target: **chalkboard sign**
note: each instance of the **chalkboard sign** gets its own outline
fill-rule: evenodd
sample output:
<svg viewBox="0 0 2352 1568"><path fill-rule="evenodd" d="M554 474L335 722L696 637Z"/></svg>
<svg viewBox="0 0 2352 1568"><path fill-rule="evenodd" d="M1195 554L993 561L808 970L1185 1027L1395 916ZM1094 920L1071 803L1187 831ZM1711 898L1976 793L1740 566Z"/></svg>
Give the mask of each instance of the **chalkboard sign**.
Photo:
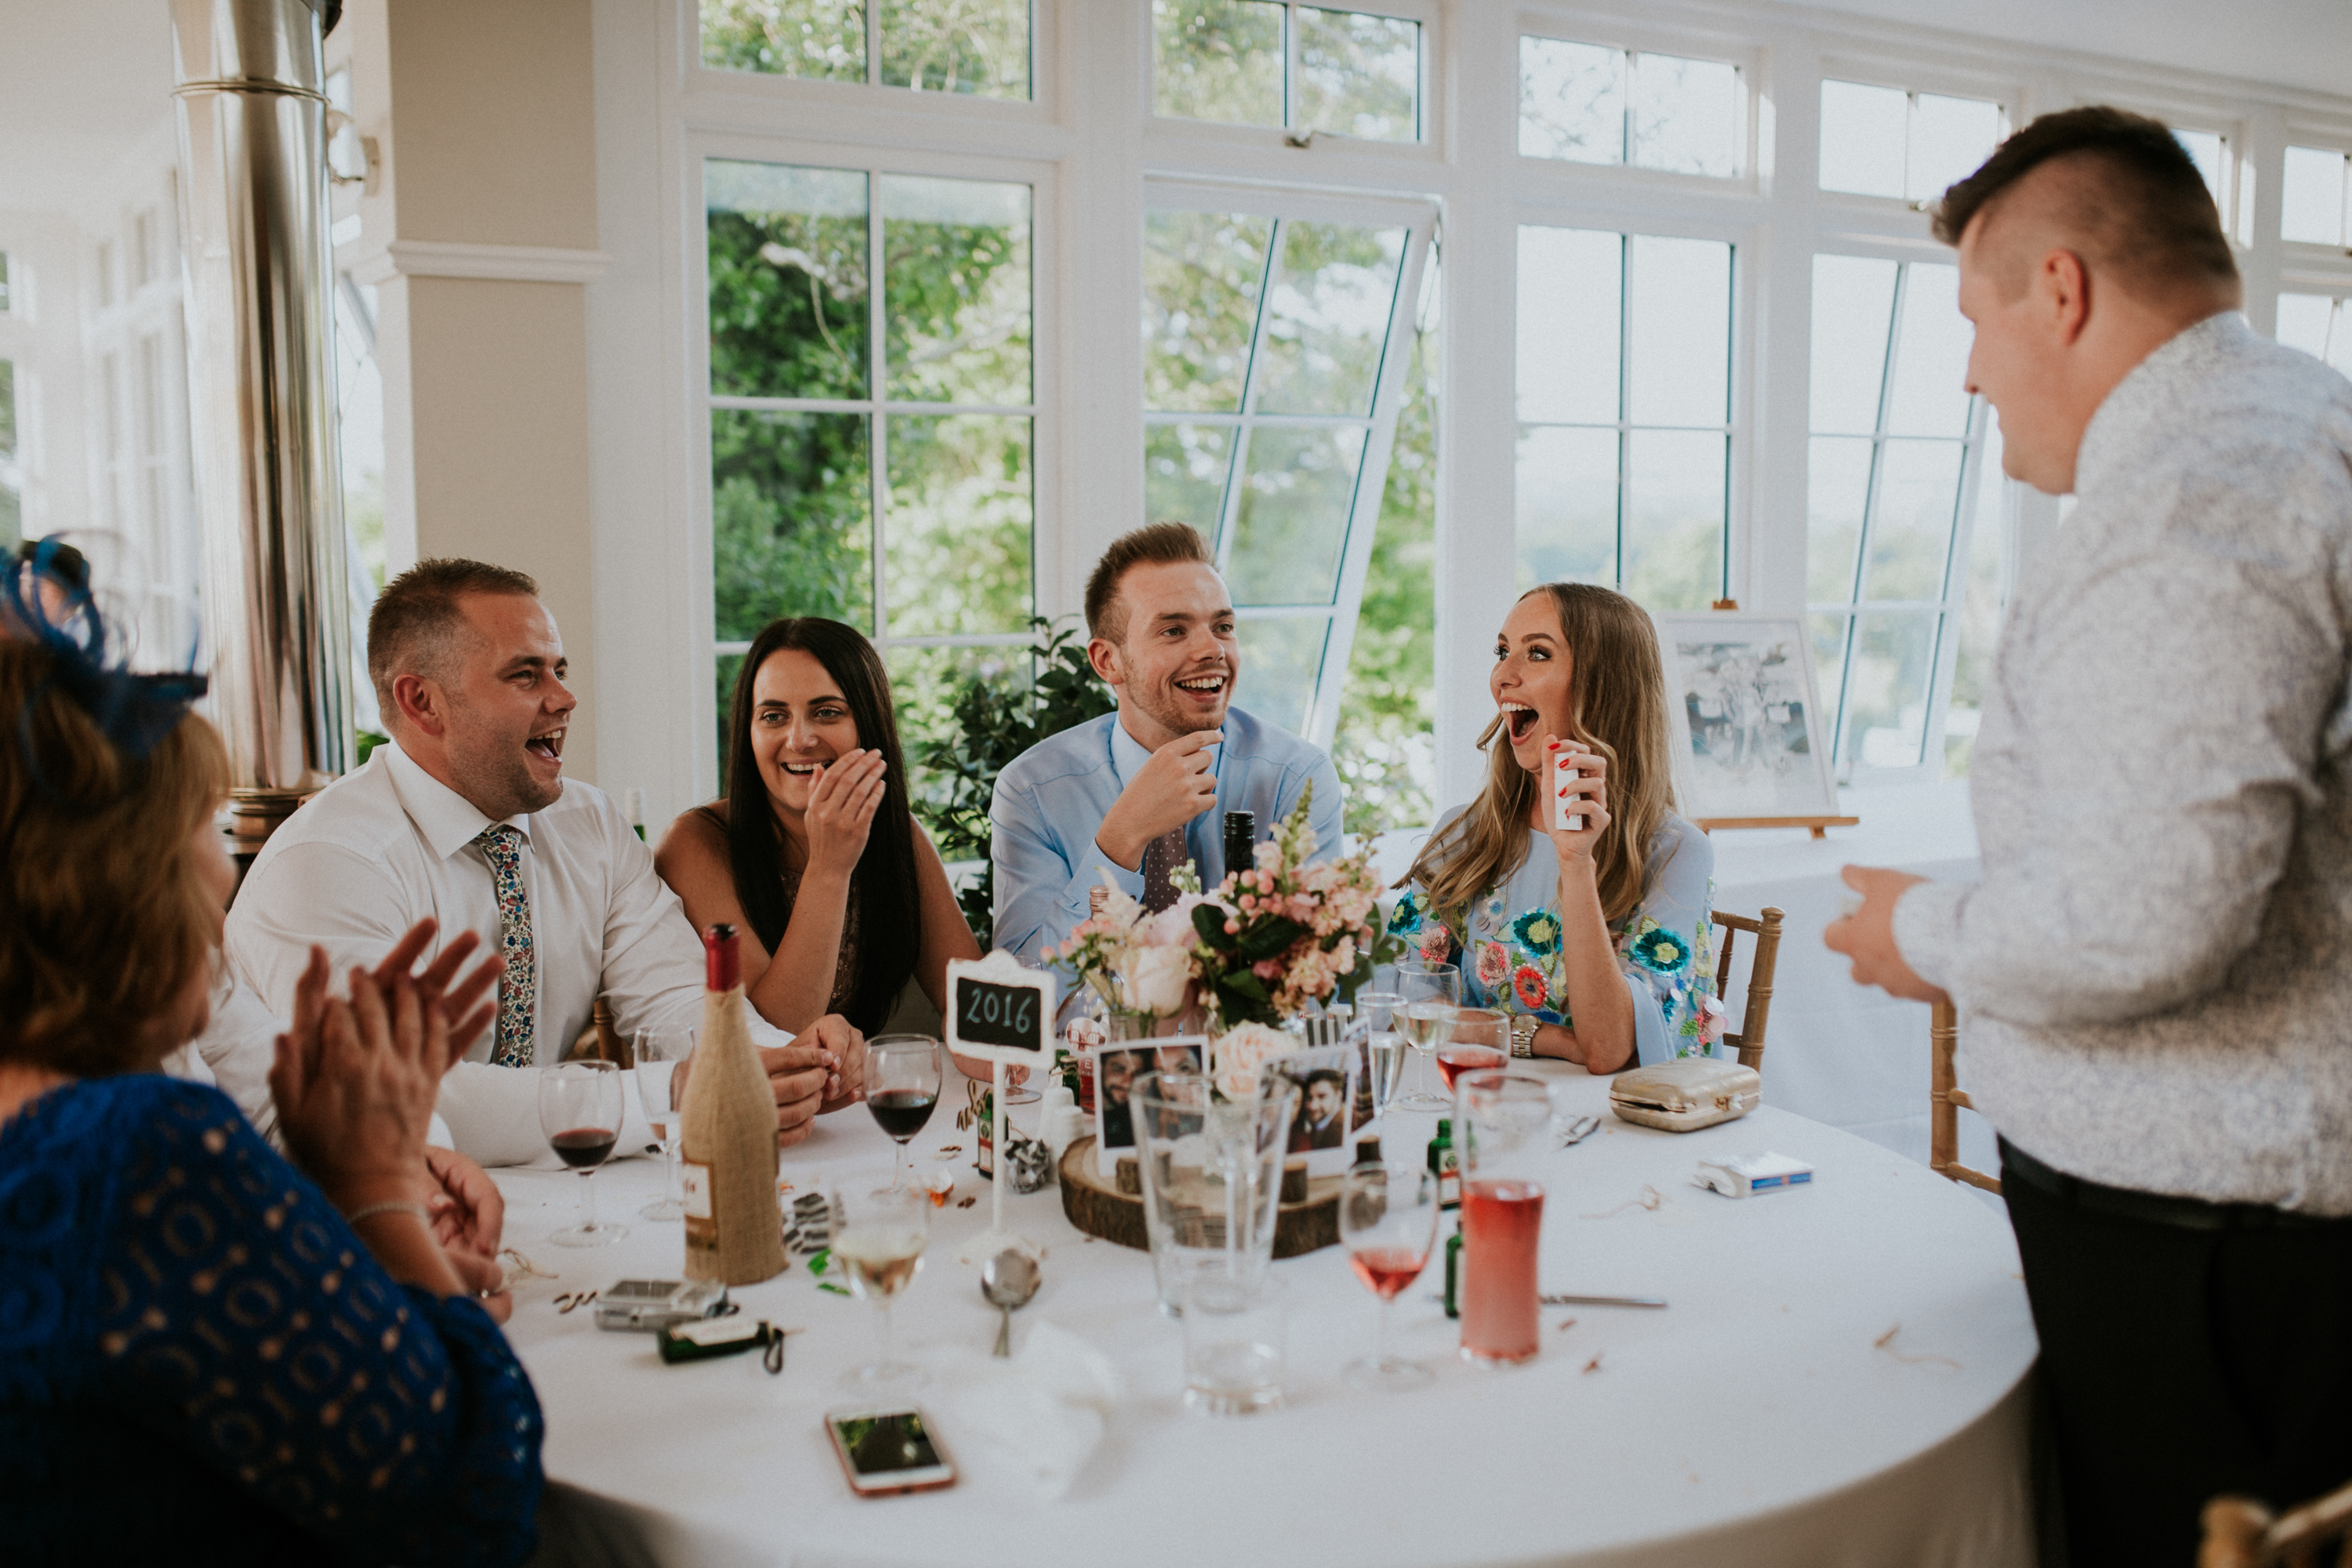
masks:
<svg viewBox="0 0 2352 1568"><path fill-rule="evenodd" d="M950 1005L946 1021L950 1048L963 1056L1026 1064L1046 1055L1054 1035L1055 984L1052 974L1024 967L1010 953L1000 949L979 962L950 962L947 976Z"/></svg>

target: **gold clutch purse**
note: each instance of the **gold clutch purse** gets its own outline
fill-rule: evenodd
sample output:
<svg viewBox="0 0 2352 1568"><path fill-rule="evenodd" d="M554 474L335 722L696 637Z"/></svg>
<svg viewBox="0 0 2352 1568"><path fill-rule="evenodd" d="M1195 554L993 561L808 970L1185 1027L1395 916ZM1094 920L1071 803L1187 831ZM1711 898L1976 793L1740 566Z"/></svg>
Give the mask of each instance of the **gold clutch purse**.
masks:
<svg viewBox="0 0 2352 1568"><path fill-rule="evenodd" d="M1624 1072L1613 1079L1610 1095L1612 1111L1622 1121L1671 1131L1688 1131L1743 1116L1760 1103L1760 1074L1737 1062L1695 1056Z"/></svg>

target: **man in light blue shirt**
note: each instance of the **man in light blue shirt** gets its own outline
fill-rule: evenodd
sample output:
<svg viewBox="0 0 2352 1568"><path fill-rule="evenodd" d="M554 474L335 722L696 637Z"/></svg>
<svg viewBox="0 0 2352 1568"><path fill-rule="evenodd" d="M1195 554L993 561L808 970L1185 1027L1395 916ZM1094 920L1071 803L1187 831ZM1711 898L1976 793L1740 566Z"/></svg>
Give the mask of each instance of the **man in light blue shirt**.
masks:
<svg viewBox="0 0 2352 1568"><path fill-rule="evenodd" d="M1117 695L1118 710L1049 737L1015 759L998 776L992 805L995 943L1033 964L1089 914L1088 890L1105 878L1138 899L1146 896L1146 852L1190 857L1207 888L1226 874L1222 849L1223 813L1253 811L1261 839L1312 789L1318 859L1333 857L1342 847L1343 797L1335 768L1323 750L1231 704L1240 666L1234 612L1206 542L1187 524L1158 522L1116 540L1089 576L1085 601L1092 667Z"/></svg>

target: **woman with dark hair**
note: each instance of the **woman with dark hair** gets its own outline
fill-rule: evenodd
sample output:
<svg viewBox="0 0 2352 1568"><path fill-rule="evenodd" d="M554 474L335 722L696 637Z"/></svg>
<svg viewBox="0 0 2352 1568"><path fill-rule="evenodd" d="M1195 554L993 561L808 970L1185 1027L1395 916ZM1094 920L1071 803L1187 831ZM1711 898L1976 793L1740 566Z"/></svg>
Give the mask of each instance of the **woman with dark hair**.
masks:
<svg viewBox="0 0 2352 1568"><path fill-rule="evenodd" d="M269 1077L290 1165L217 1089L162 1077L157 1064L204 1029L232 871L215 819L231 782L222 741L186 704L202 685L188 678L134 676L105 663L103 626L85 604L75 637L61 633L37 595L0 579L0 605L17 631L0 643L0 1508L11 1563L519 1563L532 1553L541 1484L541 1411L520 1366L433 1227L425 1137L443 1069L489 1021L499 959L457 978L475 939L462 936L420 977L407 971L434 932L425 921L377 970L347 975L348 999L329 996L325 953L315 947Z"/></svg>
<svg viewBox="0 0 2352 1568"><path fill-rule="evenodd" d="M1650 617L1625 595L1591 584L1554 582L1522 595L1496 635L1489 685L1497 713L1477 742L1488 754L1487 779L1476 799L1446 812L1412 865L1390 925L1425 959L1459 963L1465 1002L1512 1013L1515 1053L1566 1058L1600 1074L1711 1050L1720 1033L1719 1007L1711 995L1712 848L1702 832L1675 812L1667 690ZM1581 828L1552 827L1546 783L1556 755L1566 754L1581 775L1572 800Z"/></svg>
<svg viewBox="0 0 2352 1568"><path fill-rule="evenodd" d="M911 978L937 1009L944 1005L945 965L981 954L951 890L941 858L911 814L887 675L877 652L856 629L826 618L799 617L774 620L753 640L738 674L729 723L727 794L677 818L659 844L656 865L698 929L726 921L741 931L742 983L758 1014L778 1028L798 1031L826 1013L838 1013L868 1036L885 1028Z"/></svg>

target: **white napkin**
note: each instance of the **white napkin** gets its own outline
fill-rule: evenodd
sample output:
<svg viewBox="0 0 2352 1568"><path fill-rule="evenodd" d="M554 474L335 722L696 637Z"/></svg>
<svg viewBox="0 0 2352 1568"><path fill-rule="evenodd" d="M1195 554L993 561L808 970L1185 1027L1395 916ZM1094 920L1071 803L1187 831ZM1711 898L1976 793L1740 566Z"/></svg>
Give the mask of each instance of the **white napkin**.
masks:
<svg viewBox="0 0 2352 1568"><path fill-rule="evenodd" d="M1028 1329L1026 1342L1014 1358L1001 1361L968 1345L937 1345L921 1356L933 1378L925 1401L936 1408L943 1439L953 1458L983 1479L1025 1484L1044 1502L1060 1500L1104 1439L1107 1415L1126 1398L1126 1384L1108 1357L1068 1331L1042 1321Z"/></svg>

